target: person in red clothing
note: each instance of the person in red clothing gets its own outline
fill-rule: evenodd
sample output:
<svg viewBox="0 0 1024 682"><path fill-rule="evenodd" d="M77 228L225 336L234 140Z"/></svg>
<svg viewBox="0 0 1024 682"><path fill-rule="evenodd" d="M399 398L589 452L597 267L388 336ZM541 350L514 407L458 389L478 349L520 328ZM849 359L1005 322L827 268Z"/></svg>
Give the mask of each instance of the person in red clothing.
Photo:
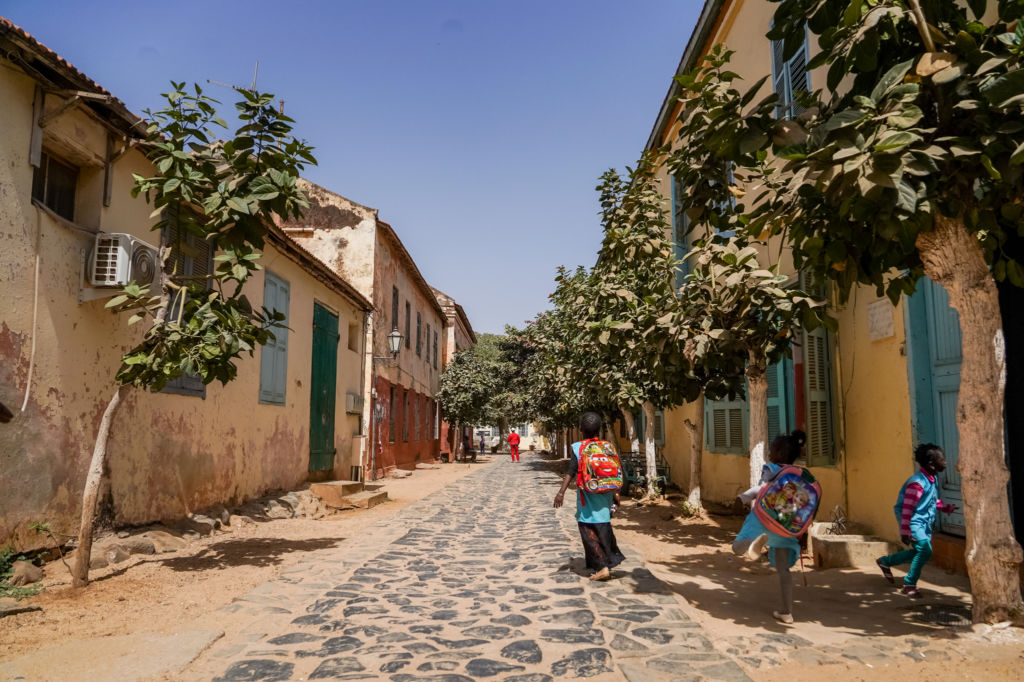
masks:
<svg viewBox="0 0 1024 682"><path fill-rule="evenodd" d="M520 462L519 451L520 435L513 429L510 433L507 439L510 445L511 451L511 460L514 462Z"/></svg>

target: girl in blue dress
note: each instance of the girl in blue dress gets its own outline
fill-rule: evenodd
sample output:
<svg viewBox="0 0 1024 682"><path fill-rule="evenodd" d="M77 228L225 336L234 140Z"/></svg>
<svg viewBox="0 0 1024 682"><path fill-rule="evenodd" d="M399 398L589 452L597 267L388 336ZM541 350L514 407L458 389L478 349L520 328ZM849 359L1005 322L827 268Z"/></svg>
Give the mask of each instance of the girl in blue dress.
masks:
<svg viewBox="0 0 1024 682"><path fill-rule="evenodd" d="M801 549L798 538L780 535L768 530L751 510L747 516L732 546L734 554L753 560L758 559L766 546L768 550L769 562L778 571L781 597L781 610L773 611L773 618L787 624L793 623L792 608L793 594L791 568L799 558ZM792 464L801 454L806 438L804 431L798 430L789 435L781 435L775 438L770 447L769 460L763 467L760 483L739 496L744 503L752 502L763 485L771 481L784 466Z"/></svg>

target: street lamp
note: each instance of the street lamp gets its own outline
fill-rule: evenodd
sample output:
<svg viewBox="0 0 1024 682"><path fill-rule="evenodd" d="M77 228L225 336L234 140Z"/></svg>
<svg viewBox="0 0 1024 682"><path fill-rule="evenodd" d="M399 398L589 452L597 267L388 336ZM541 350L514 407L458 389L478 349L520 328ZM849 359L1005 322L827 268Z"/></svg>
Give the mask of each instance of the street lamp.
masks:
<svg viewBox="0 0 1024 682"><path fill-rule="evenodd" d="M404 337L397 328L392 330L387 336L390 350L393 356L397 357Z"/></svg>

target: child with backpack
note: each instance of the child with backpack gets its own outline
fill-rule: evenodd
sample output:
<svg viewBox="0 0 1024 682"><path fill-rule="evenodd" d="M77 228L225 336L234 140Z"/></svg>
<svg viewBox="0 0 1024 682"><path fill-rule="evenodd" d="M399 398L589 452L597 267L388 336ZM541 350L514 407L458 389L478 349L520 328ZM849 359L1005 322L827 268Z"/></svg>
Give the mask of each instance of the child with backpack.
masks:
<svg viewBox="0 0 1024 682"><path fill-rule="evenodd" d="M944 451L937 444L920 444L915 451L915 460L920 467L920 471L911 476L904 484L897 498L894 512L900 527L901 541L910 548L875 560L885 578L891 585L896 583L890 567L910 563L910 568L906 575L900 593L914 599L920 598L917 583L923 568L932 555L931 536L937 509L948 514L956 511L957 505L943 503L938 496L937 474L945 470L946 466Z"/></svg>
<svg viewBox="0 0 1024 682"><path fill-rule="evenodd" d="M570 459L569 469L554 500L554 508L562 507L565 492L571 481L576 481L579 491L577 503L576 516L583 544L587 568L594 570L589 580L596 581L608 580L611 576L610 570L625 560L617 545L611 525L611 517L619 503L618 492L622 485L622 471L617 451L612 443L600 439L601 416L594 412L586 412L581 418L579 426L584 440L572 444L574 457Z"/></svg>
<svg viewBox="0 0 1024 682"><path fill-rule="evenodd" d="M741 494L740 499L754 504L732 546L733 553L753 560L759 558L763 549L767 546L770 564L778 571L782 609L771 612L775 619L785 624L793 623L792 609L793 595L791 568L799 558L801 550L799 538L809 527L821 497L820 487L807 469L791 466L800 455L806 436L801 430L789 435L780 435L773 440L769 452L769 462L763 466L760 484Z"/></svg>

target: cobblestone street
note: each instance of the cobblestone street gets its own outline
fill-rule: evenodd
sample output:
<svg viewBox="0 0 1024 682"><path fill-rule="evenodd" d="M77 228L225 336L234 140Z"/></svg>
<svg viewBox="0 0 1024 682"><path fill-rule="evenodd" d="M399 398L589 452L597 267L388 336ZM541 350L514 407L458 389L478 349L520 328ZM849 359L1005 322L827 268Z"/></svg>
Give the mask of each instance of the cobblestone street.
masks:
<svg viewBox="0 0 1024 682"><path fill-rule="evenodd" d="M748 680L738 664L716 651L699 626L684 613L676 597L633 556L615 571L616 580L593 584L585 579L572 503L556 512L550 504L559 479L547 462L528 454L520 465L501 458L332 549L313 553L280 576L227 607L238 625L181 676L227 680L344 679L390 679L394 681L496 679L523 682L582 677L613 680Z"/></svg>

